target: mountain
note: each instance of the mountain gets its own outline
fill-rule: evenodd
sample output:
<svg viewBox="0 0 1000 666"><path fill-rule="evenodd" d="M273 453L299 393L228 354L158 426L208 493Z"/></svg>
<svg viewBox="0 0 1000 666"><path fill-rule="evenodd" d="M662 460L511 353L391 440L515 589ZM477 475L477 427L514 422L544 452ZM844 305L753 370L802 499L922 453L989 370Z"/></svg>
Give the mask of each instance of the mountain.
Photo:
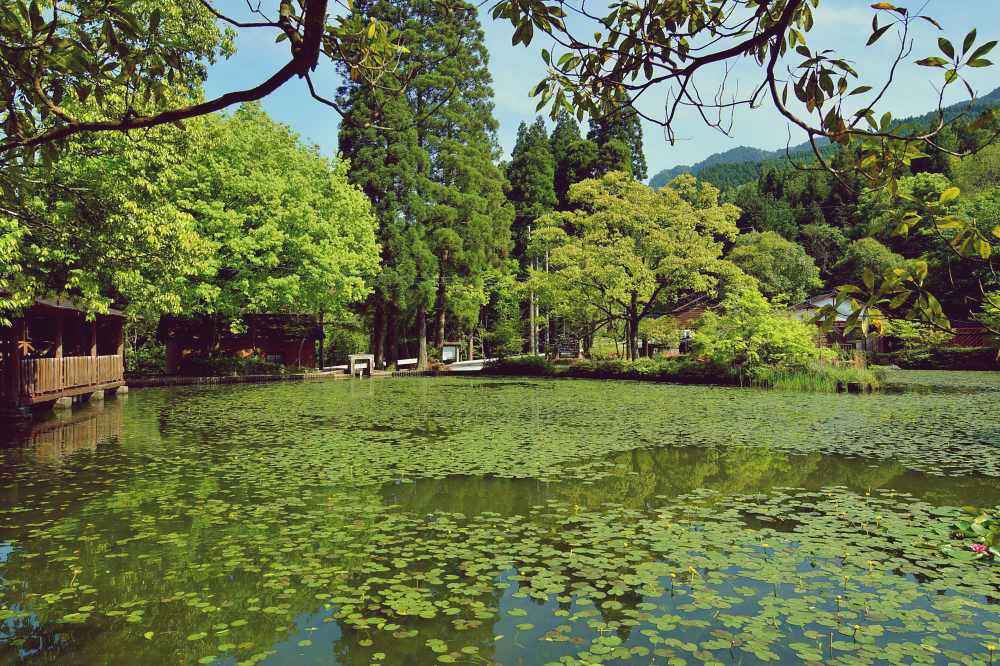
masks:
<svg viewBox="0 0 1000 666"><path fill-rule="evenodd" d="M770 151L744 146L740 146L723 152L714 154L697 164L676 166L659 172L650 179L650 186L656 189L662 187L681 174L691 173L711 182L722 189L732 188L756 179L764 166L787 164L785 149ZM989 108L1000 107L1000 87L985 96L978 98L970 105L967 100L944 108L945 120L951 120L961 114L966 113L973 116ZM926 125L936 118L937 111L900 120L898 124ZM810 154L812 149L808 141L788 149L793 156ZM834 150L828 141L823 141L823 152Z"/></svg>

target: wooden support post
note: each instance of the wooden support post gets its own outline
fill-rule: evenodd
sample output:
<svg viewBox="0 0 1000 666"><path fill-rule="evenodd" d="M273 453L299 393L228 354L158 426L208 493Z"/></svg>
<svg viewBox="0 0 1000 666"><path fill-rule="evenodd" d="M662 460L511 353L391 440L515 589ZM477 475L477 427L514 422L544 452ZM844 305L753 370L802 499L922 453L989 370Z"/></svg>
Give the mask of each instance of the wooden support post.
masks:
<svg viewBox="0 0 1000 666"><path fill-rule="evenodd" d="M1 341L4 346L4 365L2 378L4 383L2 390L4 400L12 406L17 406L19 401L19 359L18 332L21 328L18 321L6 334Z"/></svg>
<svg viewBox="0 0 1000 666"><path fill-rule="evenodd" d="M21 361L25 354L23 350L26 350L29 339L29 333L26 312L25 315L20 321L18 326L19 334L15 343L15 386L15 395L21 396L22 392L22 386L24 383L24 377L22 377L22 366Z"/></svg>
<svg viewBox="0 0 1000 666"><path fill-rule="evenodd" d="M115 328L117 335L116 353L118 357L120 365L120 376L116 377L116 379L124 380L125 359L125 344L124 318L116 318L115 321L116 325Z"/></svg>
<svg viewBox="0 0 1000 666"><path fill-rule="evenodd" d="M97 381L97 320L96 317L90 324L90 328L89 355L91 358L89 377L90 384L95 384Z"/></svg>
<svg viewBox="0 0 1000 666"><path fill-rule="evenodd" d="M54 353L55 358L60 359L63 357L64 318L61 310L55 309L55 330Z"/></svg>

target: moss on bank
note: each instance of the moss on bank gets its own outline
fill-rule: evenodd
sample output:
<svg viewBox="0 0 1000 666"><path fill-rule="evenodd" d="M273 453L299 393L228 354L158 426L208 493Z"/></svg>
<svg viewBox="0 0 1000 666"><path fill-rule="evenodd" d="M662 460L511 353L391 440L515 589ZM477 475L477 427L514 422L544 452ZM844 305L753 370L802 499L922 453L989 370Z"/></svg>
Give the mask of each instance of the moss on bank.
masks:
<svg viewBox="0 0 1000 666"><path fill-rule="evenodd" d="M751 374L739 369L688 356L669 358L643 358L635 361L615 360L581 360L569 362L553 362L545 358L527 356L499 360L486 366L482 374L501 376L519 376L564 378L619 379L655 381L689 384L707 384L741 386L753 386L810 392L869 391L881 388L884 379L880 369L849 366L819 365L802 369L758 368Z"/></svg>

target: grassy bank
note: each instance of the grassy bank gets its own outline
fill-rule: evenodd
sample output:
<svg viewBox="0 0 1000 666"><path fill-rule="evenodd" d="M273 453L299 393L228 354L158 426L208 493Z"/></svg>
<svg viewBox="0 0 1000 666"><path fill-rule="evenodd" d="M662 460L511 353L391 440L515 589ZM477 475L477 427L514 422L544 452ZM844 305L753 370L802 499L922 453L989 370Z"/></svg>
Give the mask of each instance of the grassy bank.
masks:
<svg viewBox="0 0 1000 666"><path fill-rule="evenodd" d="M655 381L689 384L707 384L762 387L809 392L866 391L879 389L883 383L882 372L876 369L847 366L820 365L803 369L758 368L752 375L735 368L715 364L710 361L685 356L673 358L645 358L634 361L614 360L581 360L569 362L553 362L541 357L519 357L500 360L484 368L483 374L503 376L517 376L563 378L620 379Z"/></svg>

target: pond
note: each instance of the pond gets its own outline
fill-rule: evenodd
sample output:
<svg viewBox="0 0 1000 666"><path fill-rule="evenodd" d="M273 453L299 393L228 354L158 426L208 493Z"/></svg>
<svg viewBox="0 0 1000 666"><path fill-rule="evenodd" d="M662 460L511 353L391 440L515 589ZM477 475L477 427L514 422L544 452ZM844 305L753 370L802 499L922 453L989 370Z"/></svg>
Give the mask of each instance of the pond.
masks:
<svg viewBox="0 0 1000 666"><path fill-rule="evenodd" d="M18 434L5 430L0 477L0 662L96 663L435 664L955 663L1000 664L1000 563L959 561L942 550L962 505L1000 506L1000 373L896 373L897 389L880 395L824 395L628 382L422 378L151 389L54 417Z"/></svg>

